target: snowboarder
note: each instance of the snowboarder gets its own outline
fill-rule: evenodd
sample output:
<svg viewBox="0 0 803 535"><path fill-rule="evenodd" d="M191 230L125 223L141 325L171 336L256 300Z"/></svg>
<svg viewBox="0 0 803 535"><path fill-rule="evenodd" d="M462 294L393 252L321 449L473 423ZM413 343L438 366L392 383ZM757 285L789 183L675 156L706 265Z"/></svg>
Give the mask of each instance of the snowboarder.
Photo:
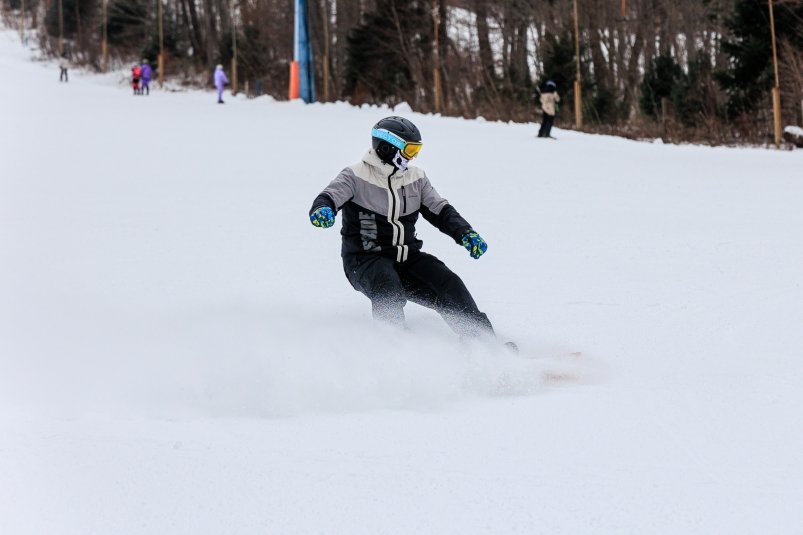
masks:
<svg viewBox="0 0 803 535"><path fill-rule="evenodd" d="M147 59L143 59L141 66L141 85L140 94L143 90L147 96L149 94L149 84L152 78L152 69Z"/></svg>
<svg viewBox="0 0 803 535"><path fill-rule="evenodd" d="M141 66L135 65L131 68L132 76L132 86L134 94L135 95L141 94L140 93Z"/></svg>
<svg viewBox="0 0 803 535"><path fill-rule="evenodd" d="M557 105L560 101L560 97L556 91L556 83L549 79L544 90L540 96L540 101L543 112L543 119L538 133L538 137L547 138L551 137L551 129L553 125L557 109Z"/></svg>
<svg viewBox="0 0 803 535"><path fill-rule="evenodd" d="M220 104L224 103L222 96L224 88L229 82L223 70L223 66L220 64L218 64L214 73L214 84L217 90L218 96L218 103Z"/></svg>
<svg viewBox="0 0 803 535"><path fill-rule="evenodd" d="M408 300L438 311L452 330L465 339L495 334L487 316L479 310L463 281L436 257L422 251L422 241L416 237L415 225L419 215L467 249L473 258L478 259L487 251L487 244L465 219L433 187L424 171L410 164L422 148L421 134L412 121L394 115L381 120L372 128L372 146L359 162L343 169L315 199L309 212L312 225L327 229L335 224L335 213L342 211L342 243L341 254L346 276L353 287L371 299L373 318L403 327L405 320L403 308Z"/></svg>

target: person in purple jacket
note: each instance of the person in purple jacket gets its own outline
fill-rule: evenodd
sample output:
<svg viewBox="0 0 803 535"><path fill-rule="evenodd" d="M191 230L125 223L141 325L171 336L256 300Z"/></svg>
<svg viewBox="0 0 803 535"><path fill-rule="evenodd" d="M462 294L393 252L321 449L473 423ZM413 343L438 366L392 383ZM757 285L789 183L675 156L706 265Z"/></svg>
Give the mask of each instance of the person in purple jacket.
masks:
<svg viewBox="0 0 803 535"><path fill-rule="evenodd" d="M143 59L141 67L141 83L140 94L144 90L146 95L149 95L149 84L152 78L152 69L147 59Z"/></svg>
<svg viewBox="0 0 803 535"><path fill-rule="evenodd" d="M222 99L222 95L226 84L230 83L224 72L222 64L218 64L214 73L214 84L217 90L218 96L218 103L225 103Z"/></svg>

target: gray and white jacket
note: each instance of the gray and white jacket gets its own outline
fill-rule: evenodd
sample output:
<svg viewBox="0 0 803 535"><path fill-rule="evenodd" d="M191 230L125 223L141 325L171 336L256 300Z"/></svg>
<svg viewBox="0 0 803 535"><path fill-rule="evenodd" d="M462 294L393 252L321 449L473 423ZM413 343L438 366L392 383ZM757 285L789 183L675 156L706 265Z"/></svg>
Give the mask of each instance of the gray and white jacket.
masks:
<svg viewBox="0 0 803 535"><path fill-rule="evenodd" d="M460 243L463 235L472 230L469 224L433 187L424 171L411 165L405 170L396 170L394 166L385 163L370 149L363 157L361 161L342 170L335 178L314 200L310 213L321 207L327 206L336 212L342 212L342 254L344 258L355 255L380 254L392 257L398 262L403 262L421 250L422 241L417 238L415 228L419 213L434 226Z"/></svg>

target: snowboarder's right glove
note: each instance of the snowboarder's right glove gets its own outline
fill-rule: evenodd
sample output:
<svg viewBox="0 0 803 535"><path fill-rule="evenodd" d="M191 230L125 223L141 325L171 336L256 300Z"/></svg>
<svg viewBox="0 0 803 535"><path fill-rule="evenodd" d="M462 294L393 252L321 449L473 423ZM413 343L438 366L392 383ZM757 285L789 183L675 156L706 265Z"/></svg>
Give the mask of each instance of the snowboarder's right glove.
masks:
<svg viewBox="0 0 803 535"><path fill-rule="evenodd" d="M319 207L310 216L310 220L313 226L324 228L328 228L334 225L335 221L335 215L332 209L328 207Z"/></svg>
<svg viewBox="0 0 803 535"><path fill-rule="evenodd" d="M474 259L478 259L483 254L487 251L487 244L478 233L474 231L470 231L463 236L461 240L463 245Z"/></svg>

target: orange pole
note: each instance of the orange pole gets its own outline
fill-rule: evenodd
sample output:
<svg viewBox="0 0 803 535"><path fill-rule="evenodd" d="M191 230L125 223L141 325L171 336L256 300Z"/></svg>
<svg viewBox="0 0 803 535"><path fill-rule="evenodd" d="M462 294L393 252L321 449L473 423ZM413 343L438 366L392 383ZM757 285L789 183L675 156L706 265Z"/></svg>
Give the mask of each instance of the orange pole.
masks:
<svg viewBox="0 0 803 535"><path fill-rule="evenodd" d="M297 61L293 61L290 65L290 72L289 95L289 99L291 100L300 98L300 89L299 84L300 80L299 75L299 65Z"/></svg>

